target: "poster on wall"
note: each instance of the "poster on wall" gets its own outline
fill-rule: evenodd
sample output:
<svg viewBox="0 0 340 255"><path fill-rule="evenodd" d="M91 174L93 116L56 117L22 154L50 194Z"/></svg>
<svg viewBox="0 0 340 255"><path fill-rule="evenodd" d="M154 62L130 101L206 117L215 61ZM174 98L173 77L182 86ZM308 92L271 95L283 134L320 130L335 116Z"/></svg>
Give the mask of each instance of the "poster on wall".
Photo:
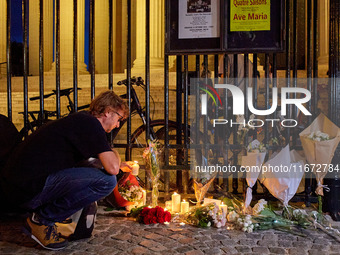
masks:
<svg viewBox="0 0 340 255"><path fill-rule="evenodd" d="M270 19L271 15L270 8L270 0L256 0L258 1L252 0L254 1L233 1L230 5L230 32L241 31L270 31Z"/></svg>
<svg viewBox="0 0 340 255"><path fill-rule="evenodd" d="M221 26L223 23L224 18L221 16L223 4L223 0L167 0L166 7L166 23L166 54L181 54L179 53L194 54L208 52L222 52L222 45Z"/></svg>
<svg viewBox="0 0 340 255"><path fill-rule="evenodd" d="M224 47L227 52L247 52L251 53L272 52L284 52L284 35L285 19L284 15L285 7L285 0L230 0L224 2L224 15L225 19L224 30Z"/></svg>
<svg viewBox="0 0 340 255"><path fill-rule="evenodd" d="M179 22L179 39L204 38L218 38L220 35L220 27L219 12L220 10L219 1L213 0L178 0L178 8L179 12L178 16Z"/></svg>

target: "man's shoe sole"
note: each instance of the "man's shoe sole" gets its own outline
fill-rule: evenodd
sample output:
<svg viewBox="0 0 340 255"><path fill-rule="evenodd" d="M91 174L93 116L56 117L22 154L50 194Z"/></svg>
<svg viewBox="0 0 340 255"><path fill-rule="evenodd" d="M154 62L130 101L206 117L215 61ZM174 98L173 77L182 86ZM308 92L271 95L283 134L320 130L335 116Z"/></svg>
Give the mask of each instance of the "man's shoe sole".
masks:
<svg viewBox="0 0 340 255"><path fill-rule="evenodd" d="M30 229L29 228L28 230L29 226L23 226L22 231L27 235L30 237L35 241L41 246L46 249L51 250L60 250L65 249L67 245L66 245L62 247L58 247L54 248L48 247L44 245L31 233Z"/></svg>

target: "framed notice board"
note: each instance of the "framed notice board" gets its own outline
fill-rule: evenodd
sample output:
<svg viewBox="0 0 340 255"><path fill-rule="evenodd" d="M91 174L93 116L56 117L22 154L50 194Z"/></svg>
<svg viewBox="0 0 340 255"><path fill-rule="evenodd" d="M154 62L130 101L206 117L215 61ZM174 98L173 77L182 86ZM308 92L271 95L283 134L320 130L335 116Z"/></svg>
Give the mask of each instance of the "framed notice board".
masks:
<svg viewBox="0 0 340 255"><path fill-rule="evenodd" d="M284 37L285 39L285 0L166 0L166 28L165 53L169 55L181 54L234 53L256 53L283 52L285 48Z"/></svg>
<svg viewBox="0 0 340 255"><path fill-rule="evenodd" d="M224 2L224 16L225 20L224 33L224 49L228 52L267 52L280 52L284 51L285 25L285 0L229 0Z"/></svg>
<svg viewBox="0 0 340 255"><path fill-rule="evenodd" d="M223 0L166 0L166 54L192 54L212 52L221 52L223 43L222 27L224 18L223 13Z"/></svg>

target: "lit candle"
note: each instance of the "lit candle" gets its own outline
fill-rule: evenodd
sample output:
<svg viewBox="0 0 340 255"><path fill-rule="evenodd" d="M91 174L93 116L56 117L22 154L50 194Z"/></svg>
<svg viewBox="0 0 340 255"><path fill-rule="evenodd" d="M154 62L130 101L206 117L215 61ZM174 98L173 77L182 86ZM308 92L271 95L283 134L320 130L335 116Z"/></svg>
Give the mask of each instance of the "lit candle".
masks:
<svg viewBox="0 0 340 255"><path fill-rule="evenodd" d="M181 213L185 213L189 211L189 202L186 202L184 199L181 203Z"/></svg>
<svg viewBox="0 0 340 255"><path fill-rule="evenodd" d="M227 213L228 206L226 205L222 202L220 206L219 207L222 211L222 213L225 217Z"/></svg>
<svg viewBox="0 0 340 255"><path fill-rule="evenodd" d="M177 194L176 191L173 195L172 193L172 212L180 212L181 208L181 198L180 194Z"/></svg>
<svg viewBox="0 0 340 255"><path fill-rule="evenodd" d="M143 202L143 205L146 205L146 192L143 188L142 193L143 191L143 198L142 196L143 201L142 199Z"/></svg>
<svg viewBox="0 0 340 255"><path fill-rule="evenodd" d="M165 202L165 206L168 211L171 211L172 209L172 201L170 200Z"/></svg>
<svg viewBox="0 0 340 255"><path fill-rule="evenodd" d="M179 223L179 225L184 226L185 224L186 223L183 222Z"/></svg>
<svg viewBox="0 0 340 255"><path fill-rule="evenodd" d="M138 162L136 161L135 160L133 166L132 164L132 169L131 174L135 176L137 176L139 173L139 167L140 169Z"/></svg>

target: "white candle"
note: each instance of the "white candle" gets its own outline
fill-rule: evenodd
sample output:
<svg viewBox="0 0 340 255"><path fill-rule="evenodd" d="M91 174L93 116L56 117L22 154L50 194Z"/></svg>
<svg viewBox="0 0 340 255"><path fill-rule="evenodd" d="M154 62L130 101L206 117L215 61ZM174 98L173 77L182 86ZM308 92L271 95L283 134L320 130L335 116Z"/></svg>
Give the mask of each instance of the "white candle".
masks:
<svg viewBox="0 0 340 255"><path fill-rule="evenodd" d="M189 211L189 202L186 202L184 199L181 203L181 213L185 213Z"/></svg>
<svg viewBox="0 0 340 255"><path fill-rule="evenodd" d="M132 164L132 169L131 174L135 176L137 176L139 173L139 167L140 169L138 162L136 161L135 160L133 166Z"/></svg>
<svg viewBox="0 0 340 255"><path fill-rule="evenodd" d="M225 217L227 213L228 206L226 205L222 202L220 206L219 207L222 211L222 213Z"/></svg>
<svg viewBox="0 0 340 255"><path fill-rule="evenodd" d="M142 196L143 201L143 205L146 205L146 191L144 190L142 190L143 194L143 198Z"/></svg>
<svg viewBox="0 0 340 255"><path fill-rule="evenodd" d="M181 208L181 198L180 194L178 194L175 192L172 196L172 212L180 212Z"/></svg>
<svg viewBox="0 0 340 255"><path fill-rule="evenodd" d="M172 201L170 200L165 202L165 206L168 211L171 211L172 209Z"/></svg>

